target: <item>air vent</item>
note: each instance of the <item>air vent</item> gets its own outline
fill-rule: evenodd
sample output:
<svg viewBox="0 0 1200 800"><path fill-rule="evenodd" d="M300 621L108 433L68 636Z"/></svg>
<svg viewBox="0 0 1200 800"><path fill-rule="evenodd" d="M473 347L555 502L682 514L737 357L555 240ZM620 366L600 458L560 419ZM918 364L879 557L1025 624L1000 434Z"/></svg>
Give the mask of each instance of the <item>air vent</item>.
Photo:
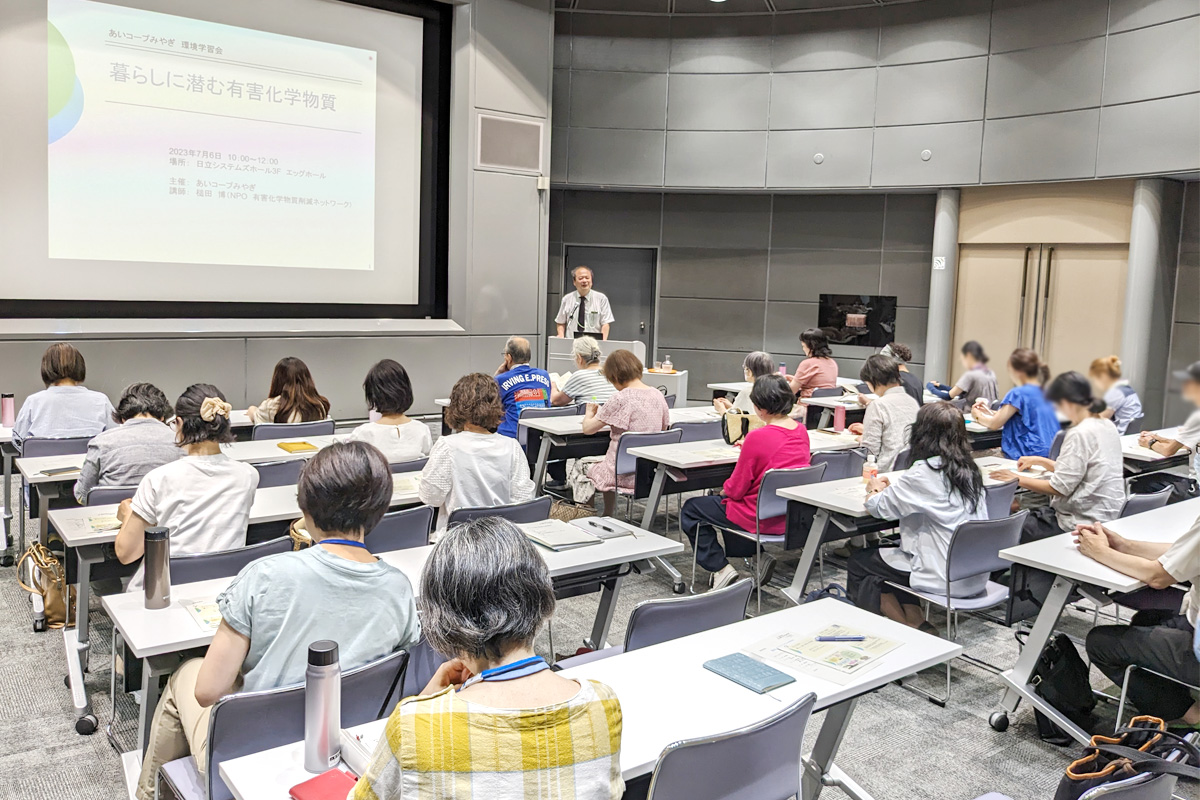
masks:
<svg viewBox="0 0 1200 800"><path fill-rule="evenodd" d="M542 152L543 122L480 114L479 119L479 136L478 167L486 169L492 169L532 174L542 174Z"/></svg>

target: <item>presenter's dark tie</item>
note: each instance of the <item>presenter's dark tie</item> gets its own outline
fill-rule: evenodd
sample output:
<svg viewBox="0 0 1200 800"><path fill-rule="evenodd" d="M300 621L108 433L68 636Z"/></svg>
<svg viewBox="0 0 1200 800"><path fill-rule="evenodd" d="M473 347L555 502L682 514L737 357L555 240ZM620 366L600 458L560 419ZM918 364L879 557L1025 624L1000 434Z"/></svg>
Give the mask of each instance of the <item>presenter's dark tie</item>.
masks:
<svg viewBox="0 0 1200 800"><path fill-rule="evenodd" d="M585 322L586 312L586 297L581 296L579 304L577 308L577 331L581 332L585 332L586 328Z"/></svg>

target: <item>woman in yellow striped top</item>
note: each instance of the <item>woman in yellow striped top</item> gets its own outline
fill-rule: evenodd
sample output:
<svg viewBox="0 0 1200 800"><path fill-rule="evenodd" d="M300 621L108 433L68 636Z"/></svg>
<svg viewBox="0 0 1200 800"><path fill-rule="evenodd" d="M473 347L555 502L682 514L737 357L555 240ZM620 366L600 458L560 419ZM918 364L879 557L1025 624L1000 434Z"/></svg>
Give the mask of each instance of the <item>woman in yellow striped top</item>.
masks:
<svg viewBox="0 0 1200 800"><path fill-rule="evenodd" d="M619 760L622 718L619 702L610 687L594 681L577 682L557 676L533 650L534 636L553 612L555 601L547 566L526 537L510 522L493 516L450 528L438 541L422 573L422 630L436 651L458 655L441 666L421 696L407 698L395 708L366 773L351 792L349 800L509 800L607 800L621 797L624 791Z"/></svg>

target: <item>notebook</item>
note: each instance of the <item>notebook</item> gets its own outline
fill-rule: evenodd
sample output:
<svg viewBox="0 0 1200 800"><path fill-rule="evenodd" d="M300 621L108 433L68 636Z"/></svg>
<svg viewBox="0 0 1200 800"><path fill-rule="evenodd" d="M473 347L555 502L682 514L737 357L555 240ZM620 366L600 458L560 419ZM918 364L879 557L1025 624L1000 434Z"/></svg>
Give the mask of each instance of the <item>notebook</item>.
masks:
<svg viewBox="0 0 1200 800"><path fill-rule="evenodd" d="M41 471L40 474L48 476L54 476L80 472L82 467L76 466L68 466L66 467L62 467L46 469Z"/></svg>
<svg viewBox="0 0 1200 800"><path fill-rule="evenodd" d="M737 652L704 662L703 667L757 693L762 694L796 681L793 677L743 653Z"/></svg>
<svg viewBox="0 0 1200 800"><path fill-rule="evenodd" d="M297 442L280 442L277 446L285 451L289 453L306 452L316 451L318 448L313 444L303 441Z"/></svg>
<svg viewBox="0 0 1200 800"><path fill-rule="evenodd" d="M638 536L637 529L632 526L610 518L594 517L586 517L574 520L569 523L603 540L625 536Z"/></svg>
<svg viewBox="0 0 1200 800"><path fill-rule="evenodd" d="M288 791L292 800L343 800L355 786L357 779L343 771L335 768L294 786Z"/></svg>
<svg viewBox="0 0 1200 800"><path fill-rule="evenodd" d="M538 544L554 551L563 551L591 545L599 544L603 541L595 535L557 519L549 519L531 523L524 523L519 526L528 538Z"/></svg>

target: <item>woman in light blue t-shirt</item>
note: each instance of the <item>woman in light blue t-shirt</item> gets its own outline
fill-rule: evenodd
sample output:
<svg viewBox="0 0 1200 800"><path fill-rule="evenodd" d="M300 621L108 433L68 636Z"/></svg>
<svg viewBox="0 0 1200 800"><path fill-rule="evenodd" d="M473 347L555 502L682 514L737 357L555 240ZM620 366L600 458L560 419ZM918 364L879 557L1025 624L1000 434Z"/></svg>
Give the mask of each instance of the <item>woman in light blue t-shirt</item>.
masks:
<svg viewBox="0 0 1200 800"><path fill-rule="evenodd" d="M994 411L985 404L976 403L972 408L974 420L991 430L1002 430L1001 448L1005 458L1018 459L1024 456L1049 457L1052 444L1061 427L1054 409L1044 396L1042 386L1049 378L1049 368L1032 349L1020 348L1013 352L1008 361L1009 374L1015 385L1000 402L1000 408Z"/></svg>

